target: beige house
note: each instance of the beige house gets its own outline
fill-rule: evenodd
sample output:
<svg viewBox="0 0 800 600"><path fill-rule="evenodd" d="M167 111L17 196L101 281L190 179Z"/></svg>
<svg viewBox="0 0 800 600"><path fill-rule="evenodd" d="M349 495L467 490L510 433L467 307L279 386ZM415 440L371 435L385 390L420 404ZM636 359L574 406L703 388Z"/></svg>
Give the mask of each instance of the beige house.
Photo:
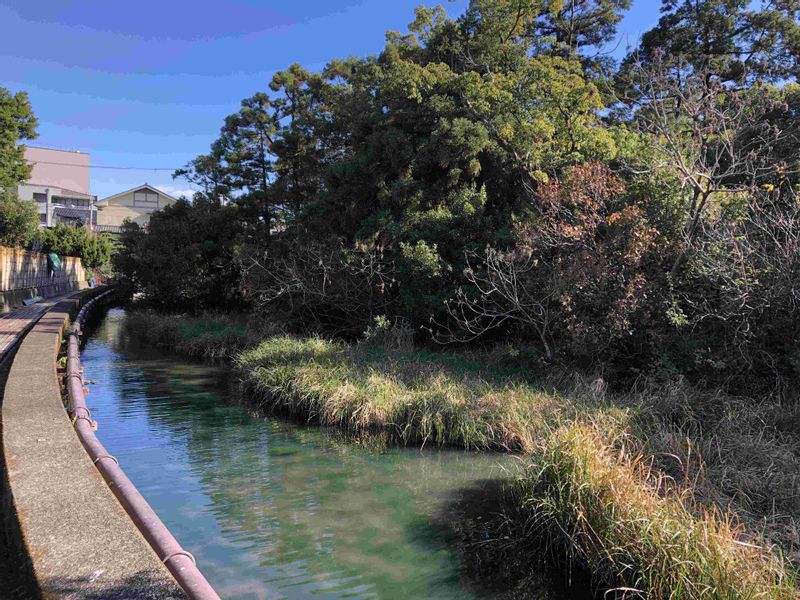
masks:
<svg viewBox="0 0 800 600"><path fill-rule="evenodd" d="M119 233L123 223L127 218L143 227L147 226L153 212L178 201L176 198L145 183L139 186L103 199L96 202L97 214L97 223L94 229L99 232Z"/></svg>

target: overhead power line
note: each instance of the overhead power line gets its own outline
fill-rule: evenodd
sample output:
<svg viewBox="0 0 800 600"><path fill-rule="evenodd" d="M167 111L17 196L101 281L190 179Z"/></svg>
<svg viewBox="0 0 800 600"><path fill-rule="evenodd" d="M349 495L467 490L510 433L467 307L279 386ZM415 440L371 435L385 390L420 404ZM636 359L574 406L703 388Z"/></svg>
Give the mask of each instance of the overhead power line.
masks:
<svg viewBox="0 0 800 600"><path fill-rule="evenodd" d="M65 166L81 168L103 169L120 170L129 170L152 171L174 171L178 169L174 167L169 168L163 167L145 167L123 166L93 165L77 165L79 164L35 160L37 161L28 161L31 165L39 164L43 164L61 166Z"/></svg>

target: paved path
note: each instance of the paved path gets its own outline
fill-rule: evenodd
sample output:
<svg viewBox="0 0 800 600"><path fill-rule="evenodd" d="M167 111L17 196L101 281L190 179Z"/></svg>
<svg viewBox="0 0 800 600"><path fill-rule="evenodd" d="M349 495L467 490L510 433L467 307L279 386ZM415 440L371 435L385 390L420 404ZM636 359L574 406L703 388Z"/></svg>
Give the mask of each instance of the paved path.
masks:
<svg viewBox="0 0 800 600"><path fill-rule="evenodd" d="M0 362L4 361L7 356L16 346L24 336L42 316L45 312L62 300L79 292L68 294L41 301L35 304L17 309L0 317Z"/></svg>

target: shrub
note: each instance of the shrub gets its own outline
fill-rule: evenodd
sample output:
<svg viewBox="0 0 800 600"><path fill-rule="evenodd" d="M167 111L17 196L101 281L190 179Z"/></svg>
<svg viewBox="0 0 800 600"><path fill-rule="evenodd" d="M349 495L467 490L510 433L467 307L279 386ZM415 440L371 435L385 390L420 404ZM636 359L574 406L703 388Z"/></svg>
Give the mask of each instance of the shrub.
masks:
<svg viewBox="0 0 800 600"><path fill-rule="evenodd" d="M504 252L489 248L483 258L474 253L464 274L470 284L450 306L450 314L470 338L498 329L523 337L534 336L550 359L553 354L590 364L627 361L626 369L630 369L632 356L638 353L646 360L649 350L643 330L657 318L660 298L666 286L663 265L671 251L648 220L647 205L629 196L622 181L602 164L588 164L574 167L563 181L553 180L539 187L536 209L517 225L515 248Z"/></svg>
<svg viewBox="0 0 800 600"><path fill-rule="evenodd" d="M703 224L695 250L688 263L685 276L676 283L676 305L685 316L686 324L673 339L672 354L674 362L687 372L715 383L731 380L738 386L758 383L791 388L800 376L800 243L800 201L793 195L782 197L765 193L745 196L736 207Z"/></svg>
<svg viewBox="0 0 800 600"><path fill-rule="evenodd" d="M252 299L259 313L274 315L277 311L293 322L302 321L302 329L321 331L351 337L359 335L372 325L376 317L396 311L397 299L393 285L394 269L379 253L344 247L333 238L328 242L316 241L275 243L264 253L252 248L242 254L243 287Z"/></svg>
<svg viewBox="0 0 800 600"><path fill-rule="evenodd" d="M58 224L53 227L39 230L35 237L42 252L53 252L59 255L81 257L83 266L91 269L104 267L109 264L113 248L111 241L107 235L94 235L85 228L62 224Z"/></svg>
<svg viewBox="0 0 800 600"><path fill-rule="evenodd" d="M183 315L164 315L148 310L137 310L129 313L124 323L124 333L137 341L171 350L189 358L213 361L231 359L248 344L249 337L244 317L237 314L206 313L195 317Z"/></svg>

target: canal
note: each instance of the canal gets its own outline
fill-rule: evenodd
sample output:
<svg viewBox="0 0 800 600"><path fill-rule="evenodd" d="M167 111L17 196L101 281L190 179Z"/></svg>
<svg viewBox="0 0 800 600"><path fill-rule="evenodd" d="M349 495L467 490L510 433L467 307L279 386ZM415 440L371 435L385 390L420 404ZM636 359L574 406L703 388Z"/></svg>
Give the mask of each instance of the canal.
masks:
<svg viewBox="0 0 800 600"><path fill-rule="evenodd" d="M202 571L224 599L418 598L459 599L494 597L492 593L468 583L446 511L460 491L505 477L510 457L454 451L382 448L346 441L329 432L252 415L234 399L225 370L182 361L129 345L120 334L125 312L113 308L102 318L84 347L82 359L90 393L87 400L99 425L98 436L184 547L195 555Z"/></svg>

